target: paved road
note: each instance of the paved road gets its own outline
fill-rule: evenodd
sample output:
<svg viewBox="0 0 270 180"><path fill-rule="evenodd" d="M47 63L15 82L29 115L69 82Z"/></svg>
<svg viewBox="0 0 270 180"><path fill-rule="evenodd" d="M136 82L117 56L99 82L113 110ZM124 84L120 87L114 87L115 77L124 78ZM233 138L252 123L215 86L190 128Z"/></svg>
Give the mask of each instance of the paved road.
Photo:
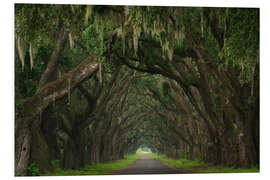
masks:
<svg viewBox="0 0 270 180"><path fill-rule="evenodd" d="M141 154L140 158L136 160L134 164L131 165L127 168L115 174L118 174L116 175L139 174L179 174L181 173L177 170L169 167L165 165L158 160L156 160L152 158L147 154Z"/></svg>

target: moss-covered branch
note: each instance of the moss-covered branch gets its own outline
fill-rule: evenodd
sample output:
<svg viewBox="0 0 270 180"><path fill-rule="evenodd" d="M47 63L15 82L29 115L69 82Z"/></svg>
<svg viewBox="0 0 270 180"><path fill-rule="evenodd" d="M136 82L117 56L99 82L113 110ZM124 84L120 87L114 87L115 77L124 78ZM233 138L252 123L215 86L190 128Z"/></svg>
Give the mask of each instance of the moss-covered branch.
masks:
<svg viewBox="0 0 270 180"><path fill-rule="evenodd" d="M42 88L32 97L27 101L25 102L24 107L24 117L26 121L25 123L30 123L32 119L44 110L49 104L58 99L68 94L80 83L84 80L88 78L94 73L98 70L98 63L96 60L97 55L89 55L79 66L74 69L66 73L59 79L53 82L49 83Z"/></svg>

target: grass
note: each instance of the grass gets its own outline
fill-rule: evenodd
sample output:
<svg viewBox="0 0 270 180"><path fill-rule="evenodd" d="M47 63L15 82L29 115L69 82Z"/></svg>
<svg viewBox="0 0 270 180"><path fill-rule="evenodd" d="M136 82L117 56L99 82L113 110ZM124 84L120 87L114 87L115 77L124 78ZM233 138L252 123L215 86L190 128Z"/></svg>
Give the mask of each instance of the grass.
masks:
<svg viewBox="0 0 270 180"><path fill-rule="evenodd" d="M213 167L202 168L197 171L200 173L257 173L259 172L259 168L255 167L247 168L249 169L239 168L226 167L220 166L211 166Z"/></svg>
<svg viewBox="0 0 270 180"><path fill-rule="evenodd" d="M64 176L83 175L106 175L111 174L115 171L117 171L125 168L134 162L135 162L135 160L139 158L140 155L138 154L134 154L130 155L126 155L124 159L106 163L96 163L91 165L87 165L83 168L79 170L64 170L60 168L59 161L53 161L53 165L55 169L55 172L52 173L42 174L42 176Z"/></svg>
<svg viewBox="0 0 270 180"><path fill-rule="evenodd" d="M214 166L209 164L205 164L202 160L197 160L177 159L172 159L168 158L164 155L160 155L152 153L151 155L152 157L161 161L169 165L182 170L183 171L187 173L250 173L259 172L259 168L258 167L254 167L246 169L240 168L225 167L221 166Z"/></svg>
<svg viewBox="0 0 270 180"><path fill-rule="evenodd" d="M161 155L152 153L150 156L163 162L172 166L176 168L180 168L185 170L189 170L193 168L192 167L203 165L203 162L198 160L194 161L185 159L172 159L168 158L164 155Z"/></svg>

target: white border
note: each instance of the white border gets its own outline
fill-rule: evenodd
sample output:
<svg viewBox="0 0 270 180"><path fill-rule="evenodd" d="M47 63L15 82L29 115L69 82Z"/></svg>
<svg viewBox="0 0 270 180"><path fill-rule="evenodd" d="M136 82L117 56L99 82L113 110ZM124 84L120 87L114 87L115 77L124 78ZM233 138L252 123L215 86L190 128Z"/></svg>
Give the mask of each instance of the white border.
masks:
<svg viewBox="0 0 270 180"><path fill-rule="evenodd" d="M108 4L113 5L149 5L168 6L172 6L170 5L177 6L207 6L222 7L226 6L227 7L257 7L261 5L261 1L249 0L226 0L228 1L220 0L149 0L151 1L143 0L112 0L114 1L108 0L74 0L70 1L64 0L28 0L27 2L32 3L41 3L62 4L85 4L108 5ZM23 3L27 1L23 0L18 0L14 2Z"/></svg>
<svg viewBox="0 0 270 180"><path fill-rule="evenodd" d="M48 179L90 179L134 179L143 178L147 179L151 178L164 179L162 178L182 179L186 178L191 179L234 179L269 179L270 171L269 167L270 162L269 155L270 151L269 144L269 112L269 105L268 107L270 89L269 88L270 80L268 79L270 70L270 58L269 54L270 50L270 41L269 37L270 31L269 25L270 19L269 20L270 14L269 4L267 0L184 0L154 0L150 1L142 0L90 0L74 0L70 1L64 0L31 0L27 1L15 0L1 2L1 29L1 61L1 76L1 89L0 97L1 105L1 137L1 156L0 163L1 177L8 179L14 179L14 169L13 165L14 159L14 117L13 119L14 109L13 103L14 95L14 86L13 63L14 56L13 51L14 28L13 27L14 17L13 9L14 3L41 3L46 4L50 3L57 4L88 4L133 5L153 5L166 6L170 5L177 6L228 7L260 7L261 23L260 35L261 37L260 49L261 57L260 61L261 65L260 73L261 75L260 87L261 91L260 98L260 111L261 135L260 139L261 145L261 173L257 174L213 174L165 175L149 175L109 176L97 176L52 177ZM39 179L37 176L30 179ZM28 177L24 177L20 179L28 179ZM46 179L49 177L43 177L42 178Z"/></svg>

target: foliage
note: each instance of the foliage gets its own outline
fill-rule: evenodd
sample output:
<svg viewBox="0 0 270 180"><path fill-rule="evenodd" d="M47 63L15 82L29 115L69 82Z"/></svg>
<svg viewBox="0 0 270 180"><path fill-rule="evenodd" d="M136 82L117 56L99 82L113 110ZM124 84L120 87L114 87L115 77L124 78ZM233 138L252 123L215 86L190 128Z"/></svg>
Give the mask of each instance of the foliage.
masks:
<svg viewBox="0 0 270 180"><path fill-rule="evenodd" d="M35 163L31 163L28 168L27 171L28 169L28 174L32 176L38 176L39 174L39 169L36 165Z"/></svg>
<svg viewBox="0 0 270 180"><path fill-rule="evenodd" d="M53 173L41 174L41 176L61 176L80 175L100 175L111 174L115 171L117 171L125 168L131 164L137 159L139 158L139 154L128 154L130 155L125 155L125 159L115 161L111 162L103 163L97 163L89 165L87 165L79 170L64 170L60 168L60 166L59 161L53 161L54 169L55 167L55 172Z"/></svg>
<svg viewBox="0 0 270 180"><path fill-rule="evenodd" d="M197 169L196 172L201 173L259 173L260 171L258 167L253 167L246 169L248 168L236 168L230 167L232 168L221 166L213 166L215 167L209 166L211 167L199 168Z"/></svg>
<svg viewBox="0 0 270 180"><path fill-rule="evenodd" d="M156 157L180 167L188 168L204 164L198 159L194 161L182 159L191 157L193 144L199 146L199 152L192 158L201 158L202 152L209 150L208 145L220 146L220 142L225 139L224 148L228 148L239 158L239 152L248 152L239 150L238 132L241 128L239 122L247 123L245 127L253 127L252 123L258 124L255 110L258 106L258 71L257 67L259 62L259 9L251 8L217 8L120 6L51 5L15 4L15 36L16 44L15 61L16 85L16 95L21 95L16 104L16 111L23 112L23 104L35 94L41 78L56 47L57 35L62 27L68 34L69 45L65 44L58 58L57 67L57 80L67 71L74 69L89 55L97 55L99 64L99 71L84 81L79 83L74 91L70 91L60 100L53 102L52 115L55 119L64 119L59 125L55 122L55 129L65 132L70 139L74 133L86 129L82 136L86 139L100 135L100 149L112 142L125 153L133 153L140 147L148 147L154 152L178 156L182 158L174 161L163 156ZM58 174L101 173L96 169L100 168L107 172L113 169L112 164L95 164L76 171L64 171L54 162ZM259 130L255 128L250 137L255 137ZM185 144L187 148L183 151L181 143ZM108 159L117 158L109 154ZM122 167L120 161L116 168ZM124 152L123 147L130 148ZM237 117L243 118L241 122Z"/></svg>
<svg viewBox="0 0 270 180"><path fill-rule="evenodd" d="M258 167L244 168L238 168L219 166L215 166L208 164L205 163L201 160L191 160L183 159L181 158L176 160L174 159L167 158L166 156L152 153L151 156L152 157L159 160L176 168L178 168L183 171L189 173L242 173L259 172L259 168Z"/></svg>
<svg viewBox="0 0 270 180"><path fill-rule="evenodd" d="M168 164L174 167L186 170L189 170L193 168L194 167L199 166L205 164L200 160L194 160L196 161L185 159L172 159L168 158L164 155L154 154L155 153L151 154L151 158L152 157Z"/></svg>
<svg viewBox="0 0 270 180"><path fill-rule="evenodd" d="M179 150L177 151L179 156L179 158L187 159L188 157L188 149L187 148L185 149Z"/></svg>

